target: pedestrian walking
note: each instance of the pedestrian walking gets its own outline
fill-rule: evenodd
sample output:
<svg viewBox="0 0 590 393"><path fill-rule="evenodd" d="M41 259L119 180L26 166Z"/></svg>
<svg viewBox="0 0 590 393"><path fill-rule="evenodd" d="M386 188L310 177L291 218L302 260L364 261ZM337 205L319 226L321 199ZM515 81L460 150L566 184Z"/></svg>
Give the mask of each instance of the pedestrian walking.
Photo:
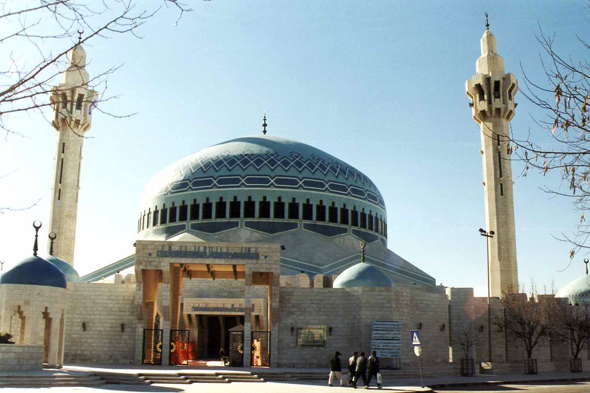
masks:
<svg viewBox="0 0 590 393"><path fill-rule="evenodd" d="M382 389L382 383L379 365L379 360L376 355L376 351L372 351L371 355L368 359L368 375L367 386L369 386L371 381L372 377L375 377L377 384L378 389Z"/></svg>
<svg viewBox="0 0 590 393"><path fill-rule="evenodd" d="M353 356L349 358L348 363L348 373L349 371L348 380L348 386L354 386L354 380L356 367L356 363L358 356L358 352L354 351Z"/></svg>
<svg viewBox="0 0 590 393"><path fill-rule="evenodd" d="M361 352L360 356L357 358L356 362L355 377L353 381L353 386L356 390L357 384L359 379L362 378L365 388L366 389L368 389L367 378L366 379L367 364L367 360L364 352Z"/></svg>
<svg viewBox="0 0 590 393"><path fill-rule="evenodd" d="M329 384L330 388L331 386L334 378L338 380L339 381L341 386L343 386L343 383L341 375L341 362L339 357L341 352L337 351L336 351L334 356L330 359L330 365Z"/></svg>

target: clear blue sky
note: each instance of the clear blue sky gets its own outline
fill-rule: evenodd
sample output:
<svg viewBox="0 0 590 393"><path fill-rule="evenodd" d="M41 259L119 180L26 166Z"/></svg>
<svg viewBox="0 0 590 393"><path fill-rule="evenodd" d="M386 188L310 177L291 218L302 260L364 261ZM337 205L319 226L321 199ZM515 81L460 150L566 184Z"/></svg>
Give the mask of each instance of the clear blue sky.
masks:
<svg viewBox="0 0 590 393"><path fill-rule="evenodd" d="M538 58L542 50L536 39L540 25L546 33L556 34L556 47L578 59L588 59L590 52L577 43L575 34L589 38L590 10L586 1L455 1L451 2L399 1L191 1L193 10L174 27L175 10L165 9L139 31L143 39L120 35L86 45L91 75L124 62L124 66L109 78L107 95L121 95L118 99L101 104L101 109L118 114L139 113L129 118L117 119L94 112L93 125L84 144L75 267L82 275L133 253L140 196L147 181L163 168L200 149L236 137L260 133L263 111L267 110L269 133L305 142L343 159L372 178L383 194L388 211L389 248L448 286L476 288L476 294L485 294L486 243L477 230L485 225L479 128L472 120L464 83L474 74L487 12L508 72L515 74L524 88L522 67L531 78L542 83L544 79ZM0 142L0 172L13 174L0 180L0 205L25 206L42 198L36 208L0 215L0 260L6 261L5 270L31 252L33 240L32 220L42 219L41 250L46 250L56 132L40 115L24 115L12 117L9 124L28 138L11 136ZM514 162L517 249L520 280L528 286L533 279L541 292L553 284L557 289L584 273L583 255L577 256L567 270L569 246L552 238L573 231L578 218L569 201L552 197L540 190L540 186L561 187L558 176L543 177L535 172L524 178L518 177L523 165ZM517 135L543 136L530 118L541 116L521 93L515 97L519 104L512 128ZM10 52L0 46L5 64Z"/></svg>

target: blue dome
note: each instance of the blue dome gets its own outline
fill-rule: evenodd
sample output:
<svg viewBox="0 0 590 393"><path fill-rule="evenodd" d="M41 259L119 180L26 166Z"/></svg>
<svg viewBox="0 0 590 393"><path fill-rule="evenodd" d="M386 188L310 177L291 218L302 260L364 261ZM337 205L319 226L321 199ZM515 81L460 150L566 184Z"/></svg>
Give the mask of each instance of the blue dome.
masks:
<svg viewBox="0 0 590 393"><path fill-rule="evenodd" d="M364 287L393 287L393 281L384 273L379 269L367 263L363 263L361 262L343 271L336 279L333 284L333 288Z"/></svg>
<svg viewBox="0 0 590 393"><path fill-rule="evenodd" d="M264 188L295 189L346 196L385 208L383 197L373 182L365 175L356 169L335 157L309 145L280 137L264 135L259 135L230 140L202 150L168 167L151 180L144 193L143 200L192 191L237 188Z"/></svg>
<svg viewBox="0 0 590 393"><path fill-rule="evenodd" d="M556 297L561 298L568 298L571 304L581 304L590 303L590 276L586 275L571 282L562 288L556 293Z"/></svg>
<svg viewBox="0 0 590 393"><path fill-rule="evenodd" d="M45 259L52 264L58 268L65 276L67 282L80 282L80 277L78 273L71 265L64 261L52 255L48 255Z"/></svg>
<svg viewBox="0 0 590 393"><path fill-rule="evenodd" d="M30 256L19 263L0 277L0 284L10 284L33 285L49 286L67 289L66 277L57 267L44 259L37 256Z"/></svg>

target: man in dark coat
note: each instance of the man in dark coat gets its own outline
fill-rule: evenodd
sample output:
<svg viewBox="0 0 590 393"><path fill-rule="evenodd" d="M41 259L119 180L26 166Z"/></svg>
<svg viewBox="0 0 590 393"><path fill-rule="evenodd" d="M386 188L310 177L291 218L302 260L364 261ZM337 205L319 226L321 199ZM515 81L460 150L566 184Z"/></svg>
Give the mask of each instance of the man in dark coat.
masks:
<svg viewBox="0 0 590 393"><path fill-rule="evenodd" d="M379 379L378 374L380 370L379 367L379 360L377 356L376 355L376 351L372 351L372 353L368 360L368 377L367 386L369 386L371 381L372 377L375 377L377 384L378 389L381 389L381 382Z"/></svg>
<svg viewBox="0 0 590 393"><path fill-rule="evenodd" d="M343 385L341 375L341 364L339 356L340 356L340 352L336 351L334 356L330 359L330 365L329 384L330 388L332 386L332 382L335 377L338 381L339 381L341 386Z"/></svg>
<svg viewBox="0 0 590 393"><path fill-rule="evenodd" d="M367 379L366 380L367 360L364 352L361 352L361 355L357 358L356 365L355 374L355 378L353 381L353 387L356 389L359 378L362 378L365 388L369 389L368 388Z"/></svg>
<svg viewBox="0 0 590 393"><path fill-rule="evenodd" d="M354 351L353 355L348 361L348 369L349 373L348 380L348 386L353 386L354 382L355 373L356 367L356 363L358 356L358 352Z"/></svg>

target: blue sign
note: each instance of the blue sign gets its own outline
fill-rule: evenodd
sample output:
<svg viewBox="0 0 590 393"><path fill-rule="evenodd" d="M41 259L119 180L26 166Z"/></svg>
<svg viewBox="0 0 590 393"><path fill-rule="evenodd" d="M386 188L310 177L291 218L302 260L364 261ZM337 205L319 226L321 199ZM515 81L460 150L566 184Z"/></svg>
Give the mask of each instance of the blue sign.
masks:
<svg viewBox="0 0 590 393"><path fill-rule="evenodd" d="M421 344L419 336L419 330L412 330L410 331L412 344L414 346L421 346Z"/></svg>

